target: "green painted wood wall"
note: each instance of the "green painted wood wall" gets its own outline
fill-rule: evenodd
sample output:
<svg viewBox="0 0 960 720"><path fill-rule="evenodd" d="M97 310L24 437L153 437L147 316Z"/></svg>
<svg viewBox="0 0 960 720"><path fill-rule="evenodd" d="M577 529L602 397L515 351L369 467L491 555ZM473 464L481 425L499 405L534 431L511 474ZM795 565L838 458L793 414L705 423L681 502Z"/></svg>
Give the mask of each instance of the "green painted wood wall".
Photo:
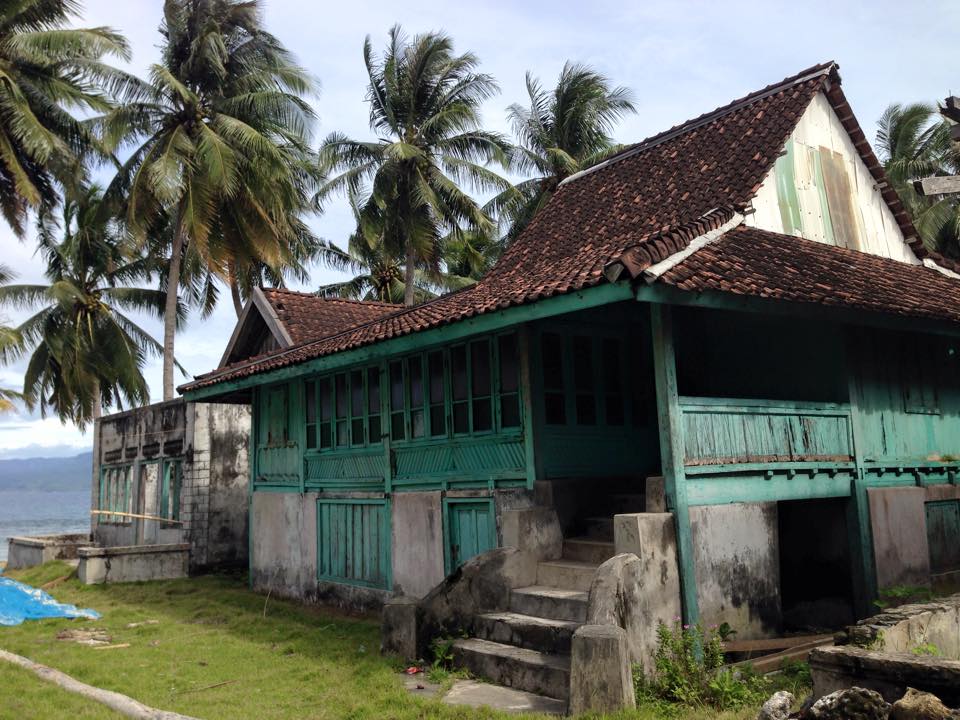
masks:
<svg viewBox="0 0 960 720"><path fill-rule="evenodd" d="M861 395L861 413L865 431L862 451L865 462L894 465L901 464L911 465L945 457L960 458L960 342L953 338L865 329L852 332L852 352L857 369L856 378Z"/></svg>

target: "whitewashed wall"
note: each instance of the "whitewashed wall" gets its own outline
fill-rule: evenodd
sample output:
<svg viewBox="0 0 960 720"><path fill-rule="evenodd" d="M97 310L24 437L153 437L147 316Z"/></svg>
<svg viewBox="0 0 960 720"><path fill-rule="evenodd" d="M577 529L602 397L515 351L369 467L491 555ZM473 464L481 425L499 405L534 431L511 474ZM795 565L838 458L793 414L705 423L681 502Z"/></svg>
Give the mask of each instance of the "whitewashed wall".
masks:
<svg viewBox="0 0 960 720"><path fill-rule="evenodd" d="M782 157L764 181L753 202L755 213L747 217L746 224L778 233L785 232L778 195L778 185L789 181L788 163L792 160L793 180L800 210L800 227L792 229L795 234L814 241L841 244L835 231L831 239L831 222L826 192L819 169L828 160L827 155L832 151L841 161L854 199L853 234L857 237L851 248L913 264L919 262L907 244L893 214L884 201L873 177L857 152L850 138L825 95L821 92L813 100L801 118L791 137L793 146L790 157Z"/></svg>

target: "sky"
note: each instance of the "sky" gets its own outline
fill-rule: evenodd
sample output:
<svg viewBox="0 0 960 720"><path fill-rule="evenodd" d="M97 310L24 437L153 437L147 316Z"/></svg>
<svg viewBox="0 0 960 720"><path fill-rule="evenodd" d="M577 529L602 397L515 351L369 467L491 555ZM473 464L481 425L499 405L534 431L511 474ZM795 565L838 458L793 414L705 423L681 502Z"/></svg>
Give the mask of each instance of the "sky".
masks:
<svg viewBox="0 0 960 720"><path fill-rule="evenodd" d="M452 3L419 1L334 3L300 0L262 0L265 24L319 81L321 93L311 101L319 117L315 143L334 130L359 139L371 139L365 95L366 76L361 53L364 37L371 34L375 48L384 46L388 29L397 22L410 34L442 30L453 38L456 51L472 51L480 58L482 71L494 75L502 91L483 106L485 127L507 133L506 106L525 101L524 73L529 71L549 88L566 60L586 63L633 91L638 113L623 120L615 135L619 142L635 142L818 63L832 59L839 63L844 90L867 136L873 139L877 119L890 102L935 101L960 90L960 72L954 34L960 20L960 3L950 0L908 3L879 0L852 2L845 0L735 2L594 0L587 3L572 0ZM162 0L87 0L77 26L110 26L128 37L134 57L127 68L142 76L157 61ZM90 448L91 432L24 412L0 418L0 457L67 456ZM194 316L176 339L176 356L189 372L199 374L215 368L234 326L236 317L226 292L218 309L206 321ZM0 220L0 260L19 273L19 282L42 281L42 269L30 238L20 242ZM308 221L318 235L344 246L353 219L343 200ZM291 287L308 290L340 278L337 272L316 266L308 283ZM0 368L0 387L20 387L25 363ZM155 401L161 398L161 362L155 358L144 369ZM27 315L2 309L0 315L16 324ZM162 335L161 323L145 319L142 323L158 337Z"/></svg>

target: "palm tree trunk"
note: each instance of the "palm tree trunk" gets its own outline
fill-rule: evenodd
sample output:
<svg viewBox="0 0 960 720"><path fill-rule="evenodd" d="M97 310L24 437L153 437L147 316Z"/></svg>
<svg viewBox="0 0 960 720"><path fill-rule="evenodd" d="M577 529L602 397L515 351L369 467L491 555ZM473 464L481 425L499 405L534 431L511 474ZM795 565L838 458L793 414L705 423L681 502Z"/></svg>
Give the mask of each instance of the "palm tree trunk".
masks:
<svg viewBox="0 0 960 720"><path fill-rule="evenodd" d="M242 312L243 304L235 271L232 266L228 269L229 275L229 282L232 299L236 315L239 318Z"/></svg>
<svg viewBox="0 0 960 720"><path fill-rule="evenodd" d="M406 245L406 254L404 274L404 305L409 307L415 305L415 279L416 253L412 243L408 241Z"/></svg>
<svg viewBox="0 0 960 720"><path fill-rule="evenodd" d="M94 381L92 390L93 398L91 414L94 423L101 418L102 412L102 408L100 390L100 386L98 381Z"/></svg>
<svg viewBox="0 0 960 720"><path fill-rule="evenodd" d="M177 314L177 299L182 252L185 240L182 224L178 222L173 241L169 266L164 314L163 367L163 401L173 400L174 391L173 375L174 369L174 348Z"/></svg>

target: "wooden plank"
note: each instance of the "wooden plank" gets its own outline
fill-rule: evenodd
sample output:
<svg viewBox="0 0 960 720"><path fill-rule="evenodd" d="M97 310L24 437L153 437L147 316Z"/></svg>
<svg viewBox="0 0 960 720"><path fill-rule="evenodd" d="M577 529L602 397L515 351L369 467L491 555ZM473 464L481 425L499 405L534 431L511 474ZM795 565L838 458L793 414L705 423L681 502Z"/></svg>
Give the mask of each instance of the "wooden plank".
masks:
<svg viewBox="0 0 960 720"><path fill-rule="evenodd" d="M652 344L654 360L657 412L667 509L673 513L676 531L683 617L686 624L695 624L700 620L690 519L687 500L684 458L683 420L677 388L676 365L671 307L665 305L651 305Z"/></svg>
<svg viewBox="0 0 960 720"><path fill-rule="evenodd" d="M813 641L775 653L758 658L745 660L734 664L730 667L741 667L749 665L755 672L763 674L780 670L785 662L796 661L805 661L811 650L818 647L833 645L833 639L831 635L824 639Z"/></svg>
<svg viewBox="0 0 960 720"><path fill-rule="evenodd" d="M919 195L927 196L960 193L960 176L936 176L922 179L914 182L914 187Z"/></svg>
<svg viewBox="0 0 960 720"><path fill-rule="evenodd" d="M750 652L770 650L779 650L794 649L800 646L818 642L832 640L833 636L823 634L819 635L811 635L745 640L732 640L723 643L724 652Z"/></svg>

